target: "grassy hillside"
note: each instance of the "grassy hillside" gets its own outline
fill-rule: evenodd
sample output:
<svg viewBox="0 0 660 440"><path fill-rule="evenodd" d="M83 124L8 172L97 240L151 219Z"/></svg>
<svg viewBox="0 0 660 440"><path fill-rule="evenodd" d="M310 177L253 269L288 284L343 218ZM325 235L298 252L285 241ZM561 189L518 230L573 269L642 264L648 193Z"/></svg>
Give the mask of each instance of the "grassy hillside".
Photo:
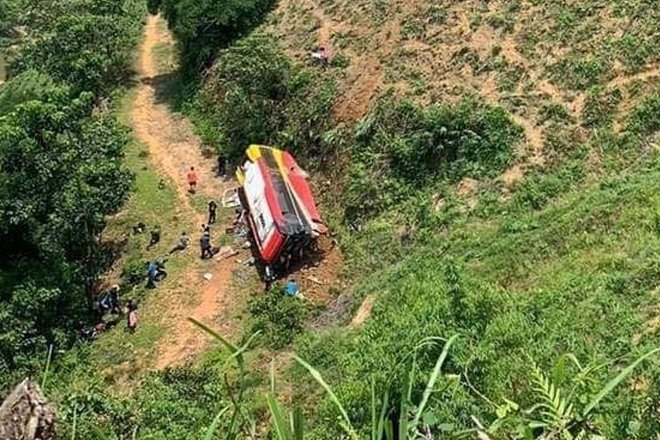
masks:
<svg viewBox="0 0 660 440"><path fill-rule="evenodd" d="M658 268L658 160L660 77L658 54L660 15L650 2L589 1L572 4L550 1L480 2L369 1L347 2L338 0L297 2L282 1L266 25L290 57L314 70L306 52L319 45L330 45L335 60L318 74L338 87L330 117L343 124L325 137L343 159L329 168L321 164L320 174L337 179L326 206L347 256L355 298L376 297L373 313L362 328L338 328L302 338L297 351L324 374L358 426L369 427L370 380L397 400L409 379L411 350L425 337L460 335L430 409L430 429L437 433L448 427L476 427L471 415L487 425L499 419L507 398L528 409L537 401L536 366L547 372L559 387L582 402L637 355L657 346ZM647 438L658 430L658 359L647 363L604 404L594 428L610 438ZM331 400L319 407L315 381L300 385L300 370L294 369L291 376L314 418L311 438L337 438L342 428L330 421L337 412ZM412 402L418 399L441 346L419 351ZM497 434L517 437L510 413ZM581 368L604 364L583 383ZM569 366L565 356L575 355L582 367ZM488 116L504 110L503 120Z"/></svg>
<svg viewBox="0 0 660 440"><path fill-rule="evenodd" d="M183 364L153 372L153 347L166 330L161 315L170 302L147 308L133 340L116 331L56 357L48 389L59 408L59 434L68 438L209 439L293 439L282 426L290 410L295 429L304 425L304 439L484 438L497 439L653 439L660 430L660 356L634 361L660 347L660 228L660 12L652 0L510 1L354 0L150 0L149 9L167 19L179 49L179 62L172 61L171 41L165 37L154 50L169 88L159 97L190 116L203 142L237 162L249 142L277 145L291 150L310 173L320 208L342 253L330 277L339 279L317 305L285 296L279 288L264 296L248 266L231 280L250 301L230 339L243 345L240 349L225 341ZM110 239L141 219L180 230L175 193L169 185L155 192L160 175L148 169L143 147L126 138L124 163L135 173L135 189L122 214L110 219L106 233ZM146 258L143 239L133 239L126 248L127 272ZM321 45L331 47L332 58L326 67L311 61L309 51ZM192 268L177 256L172 261L172 279ZM379 435L378 422L398 435ZM137 287L131 295L140 299L146 292Z"/></svg>

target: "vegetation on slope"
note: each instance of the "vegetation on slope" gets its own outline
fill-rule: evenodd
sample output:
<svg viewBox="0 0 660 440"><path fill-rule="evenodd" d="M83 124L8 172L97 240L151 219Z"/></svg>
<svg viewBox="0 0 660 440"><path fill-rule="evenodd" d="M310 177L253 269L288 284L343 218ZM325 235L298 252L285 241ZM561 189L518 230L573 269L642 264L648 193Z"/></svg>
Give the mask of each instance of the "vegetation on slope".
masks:
<svg viewBox="0 0 660 440"><path fill-rule="evenodd" d="M499 433L524 437L522 411L537 403L538 367L550 373L551 381L582 403L594 395L621 366L654 347L653 292L656 287L657 201L653 187L657 178L657 116L652 114L658 95L645 79L620 94L609 82L613 76L588 59L582 68L569 60L556 66L567 86L579 91L588 88L584 110L576 116L553 98L541 100L537 113L546 159L544 165L527 166L527 177L516 187L504 186L498 177L514 163L523 132L503 109L489 106L477 98L457 104L438 103L424 106L385 96L355 128L324 128L310 153L296 145L292 149L313 168L335 179L328 205L333 225L350 260L351 274L375 273L353 290L358 298L374 294L379 298L369 322L357 331L333 330L327 335L307 334L295 347L311 364L320 367L359 429L370 427L371 378L391 395L388 413L394 415L410 373L410 350L426 337L460 335L449 355L446 372L430 402L427 429L437 434L474 426L473 415L487 425L503 418ZM655 362L646 362L634 382L625 382L589 422L592 430L616 438L644 437L654 430L658 370ZM337 438L344 429L334 421L338 413L332 398L319 408L316 382L301 383L298 368L289 376L313 418L311 438ZM419 374L413 377L413 402L421 394L440 347L418 352ZM236 150L234 138L222 137L236 130L234 123L227 130L221 123L210 125L221 129L208 139L221 148ZM212 78L202 89L212 97L206 101L222 112L227 86L217 88ZM232 81L251 84L250 92L272 85L248 69ZM319 74L331 81L341 77L343 66L332 66ZM626 113L619 104L632 96L635 103ZM259 91L241 95L244 103L261 96ZM211 72L225 68L225 59L221 54ZM294 51L306 46L294 37L284 40L285 44L297 43ZM257 62L244 50L242 66ZM329 168L323 164L326 157L342 157ZM596 131L587 132L574 128L577 122ZM392 68L406 69L410 64L402 62ZM260 135L269 142L278 142L276 137ZM525 126L524 137L530 136L530 126ZM566 361L574 356L580 365Z"/></svg>
<svg viewBox="0 0 660 440"><path fill-rule="evenodd" d="M292 349L320 371L302 362L280 369L277 379L291 401L302 406L308 438L383 438L374 428L382 405L382 425L401 432L398 438L453 438L486 432L493 438L651 438L658 430L660 374L656 357L640 357L658 347L657 290L660 230L658 171L659 90L646 78L616 83L614 66L604 49L613 47L626 73L639 72L658 61L649 49L658 19L645 1L606 2L605 16L630 23L621 36L611 37L609 24L591 2L575 5L553 2L481 3L468 14L463 5L422 4L411 10L398 2L323 2L337 16L355 12L356 23L379 29L377 41L360 37L352 23L330 37L346 60L323 68L305 67L288 56L309 44L311 26L299 26L277 45L261 32L233 41L253 27L271 5L267 2L244 2L248 15L226 21L236 4L173 3L153 4L164 10L179 42L184 69L212 65L188 108L206 142L236 159L248 142L275 143L292 149L320 180L332 179L321 196L333 230L347 257L355 305L368 294L377 297L371 316L362 327L302 331L303 310L281 296L255 300L241 350L228 344L230 356L215 352L196 364L153 374L130 397L108 395L98 374L84 369L84 351L60 361L58 374L72 376L60 389L75 390L71 400L62 399L63 433L88 437L100 430L111 438L172 438L192 436L211 438L293 438L275 400L276 385L267 394L263 374L247 372L245 362L256 368L267 356L280 360ZM377 100L358 124L336 125L330 115L341 117L347 77L354 68L375 84L383 80L362 52L373 54L385 67L385 82L406 82L407 100L395 92ZM415 42L431 45L455 44L456 29L474 36L491 29L503 45L484 49L474 37L467 46L446 50L454 82L448 94L431 94L443 80L432 74L447 66L413 61L425 53ZM527 158L529 145L539 142L544 160L525 164L526 176L515 186L501 177ZM533 65L555 40L575 48L539 70ZM277 16L293 7L287 2L274 13L271 27L280 32L289 25ZM301 412L292 410L293 431L300 432ZM207 41L204 26L227 35ZM319 386L321 373L335 394ZM72 378L75 374L90 378L84 386ZM484 85L496 79L496 96ZM392 11L401 21L387 27ZM39 93L27 88L18 97ZM255 356L245 350L259 344ZM391 42L384 33L401 37Z"/></svg>
<svg viewBox="0 0 660 440"><path fill-rule="evenodd" d="M42 365L50 344L58 351L67 349L74 341L81 321L91 308L91 294L98 275L107 269L113 258L111 250L101 247L98 237L105 227L105 216L115 212L124 202L131 185L131 176L121 161L128 135L111 114L98 104L127 78L127 68L143 15L139 2L109 2L86 0L68 2L66 6L54 1L30 6L19 0L8 2L6 23L11 23L8 42L12 47L10 79L0 87L0 182L0 240L4 245L0 260L0 313L2 320L0 327L0 390L6 390L15 378Z"/></svg>
<svg viewBox="0 0 660 440"><path fill-rule="evenodd" d="M221 1L209 0L148 0L149 10L153 13L162 12L167 20L170 27L180 46L181 64L187 73L195 73L211 65L219 49L223 48L261 23L265 15L276 3L272 0L225 0Z"/></svg>

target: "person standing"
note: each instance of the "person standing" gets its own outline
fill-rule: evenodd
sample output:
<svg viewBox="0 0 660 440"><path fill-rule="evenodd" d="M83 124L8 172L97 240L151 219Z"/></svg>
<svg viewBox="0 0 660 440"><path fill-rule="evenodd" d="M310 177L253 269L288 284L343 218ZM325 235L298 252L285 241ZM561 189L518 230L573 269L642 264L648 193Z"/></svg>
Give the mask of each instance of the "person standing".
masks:
<svg viewBox="0 0 660 440"><path fill-rule="evenodd" d="M120 305L119 293L120 287L115 283L111 288L108 294L109 295L110 309L111 313L121 314L122 311Z"/></svg>
<svg viewBox="0 0 660 440"><path fill-rule="evenodd" d="M197 184L197 177L194 166L191 166L187 176L187 178L189 186L189 192L191 193L195 193Z"/></svg>
<svg viewBox="0 0 660 440"><path fill-rule="evenodd" d="M212 224L216 222L216 215L217 205L215 201L211 200L208 205L208 224Z"/></svg>
<svg viewBox="0 0 660 440"><path fill-rule="evenodd" d="M147 273L148 279L146 287L152 289L156 287L155 283L156 279L157 271L157 266L155 261L149 261L148 264L147 269Z"/></svg>
<svg viewBox="0 0 660 440"><path fill-rule="evenodd" d="M221 153L220 154L219 152L217 161L218 171L218 176L223 178L226 177L226 160L225 156Z"/></svg>
<svg viewBox="0 0 660 440"><path fill-rule="evenodd" d="M206 230L202 235L200 239L201 259L209 258L213 257L211 249L210 234Z"/></svg>
<svg viewBox="0 0 660 440"><path fill-rule="evenodd" d="M128 307L127 328L130 333L134 333L136 329L138 321L137 305L135 301L131 300Z"/></svg>

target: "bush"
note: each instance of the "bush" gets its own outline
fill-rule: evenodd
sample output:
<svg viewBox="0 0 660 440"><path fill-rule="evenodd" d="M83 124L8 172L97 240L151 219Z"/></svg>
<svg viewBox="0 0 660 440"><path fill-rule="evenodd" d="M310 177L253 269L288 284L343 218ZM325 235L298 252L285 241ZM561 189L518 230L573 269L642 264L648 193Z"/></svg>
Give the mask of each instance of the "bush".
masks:
<svg viewBox="0 0 660 440"><path fill-rule="evenodd" d="M656 93L648 97L636 107L632 113L628 127L628 130L634 133L644 136L652 135L660 130L660 92L656 92Z"/></svg>
<svg viewBox="0 0 660 440"><path fill-rule="evenodd" d="M144 261L138 260L128 261L123 267L121 277L123 283L129 286L134 286L140 284L146 280L146 265Z"/></svg>
<svg viewBox="0 0 660 440"><path fill-rule="evenodd" d="M163 12L180 46L181 64L186 70L197 72L211 65L218 51L248 32L260 23L265 15L275 4L275 0L160 0L150 0L149 5L150 10L154 10L158 5Z"/></svg>
<svg viewBox="0 0 660 440"><path fill-rule="evenodd" d="M324 82L310 72L292 66L286 57L272 41L271 37L263 35L252 35L236 42L232 47L220 52L217 62L210 71L203 88L197 96L194 106L193 115L203 140L233 158L242 158L245 148L251 143L279 145L292 151L303 158L310 157L317 159L323 155L321 135L330 122L329 115L334 96L334 85Z"/></svg>
<svg viewBox="0 0 660 440"><path fill-rule="evenodd" d="M308 313L308 309L304 301L299 298L287 296L283 288L273 288L266 294L253 297L249 305L251 316L251 332L261 332L261 337L271 349L280 349L292 342L295 336L303 332L303 323Z"/></svg>
<svg viewBox="0 0 660 440"><path fill-rule="evenodd" d="M610 127L614 119L617 106L622 98L622 93L618 88L610 91L605 91L600 88L594 88L588 91L586 100L581 117L585 126L593 128L605 128Z"/></svg>
<svg viewBox="0 0 660 440"><path fill-rule="evenodd" d="M472 101L466 101L454 106L437 104L423 108L407 102L396 102L390 98L380 102L374 111L365 117L357 127L345 198L347 217L375 214L414 198L415 194L438 186L439 181L455 182L464 177L482 178L495 176L502 172L513 158L514 147L522 138L522 130L511 121L503 109L485 106Z"/></svg>

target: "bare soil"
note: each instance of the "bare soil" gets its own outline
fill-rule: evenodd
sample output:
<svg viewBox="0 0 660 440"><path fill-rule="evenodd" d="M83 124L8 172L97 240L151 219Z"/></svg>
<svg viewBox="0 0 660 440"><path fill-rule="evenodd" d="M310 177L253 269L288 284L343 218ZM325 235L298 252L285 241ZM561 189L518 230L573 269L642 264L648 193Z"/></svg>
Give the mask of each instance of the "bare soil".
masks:
<svg viewBox="0 0 660 440"><path fill-rule="evenodd" d="M561 105L572 118L572 130L580 127L586 96L585 91L571 89L552 68L573 53L609 54L614 65L601 84L604 88L627 87L640 81L647 83L646 92L660 74L657 63L651 62L638 73L630 75L609 45L621 37L632 22L613 13L613 3L590 9L574 28L563 30L556 29L558 9L538 6L524 0L514 9L509 2L467 0L459 2L435 2L427 0L393 0L385 3L366 0L303 0L281 0L269 30L276 34L289 53L298 58L306 57L306 46L312 44L331 44L334 56L341 55L349 59L346 69L327 69L321 74L331 76L340 86L333 116L340 122L353 122L365 115L379 96L389 93L425 104L436 102L454 103L466 97L479 97L489 104L503 107L524 131L524 140L516 151L516 161L500 177L504 191L524 177L526 170L551 163L552 152L547 150L548 126L540 121L539 112L546 105ZM629 112L645 93L625 93L614 114L614 131L622 128ZM510 73L517 70L522 72L518 79ZM501 81L510 82L503 88ZM319 31L310 33L309 28Z"/></svg>
<svg viewBox="0 0 660 440"><path fill-rule="evenodd" d="M367 320L371 313L374 304L376 299L375 295L368 295L363 301L355 315L352 319L350 323L350 327L357 327L363 324Z"/></svg>

